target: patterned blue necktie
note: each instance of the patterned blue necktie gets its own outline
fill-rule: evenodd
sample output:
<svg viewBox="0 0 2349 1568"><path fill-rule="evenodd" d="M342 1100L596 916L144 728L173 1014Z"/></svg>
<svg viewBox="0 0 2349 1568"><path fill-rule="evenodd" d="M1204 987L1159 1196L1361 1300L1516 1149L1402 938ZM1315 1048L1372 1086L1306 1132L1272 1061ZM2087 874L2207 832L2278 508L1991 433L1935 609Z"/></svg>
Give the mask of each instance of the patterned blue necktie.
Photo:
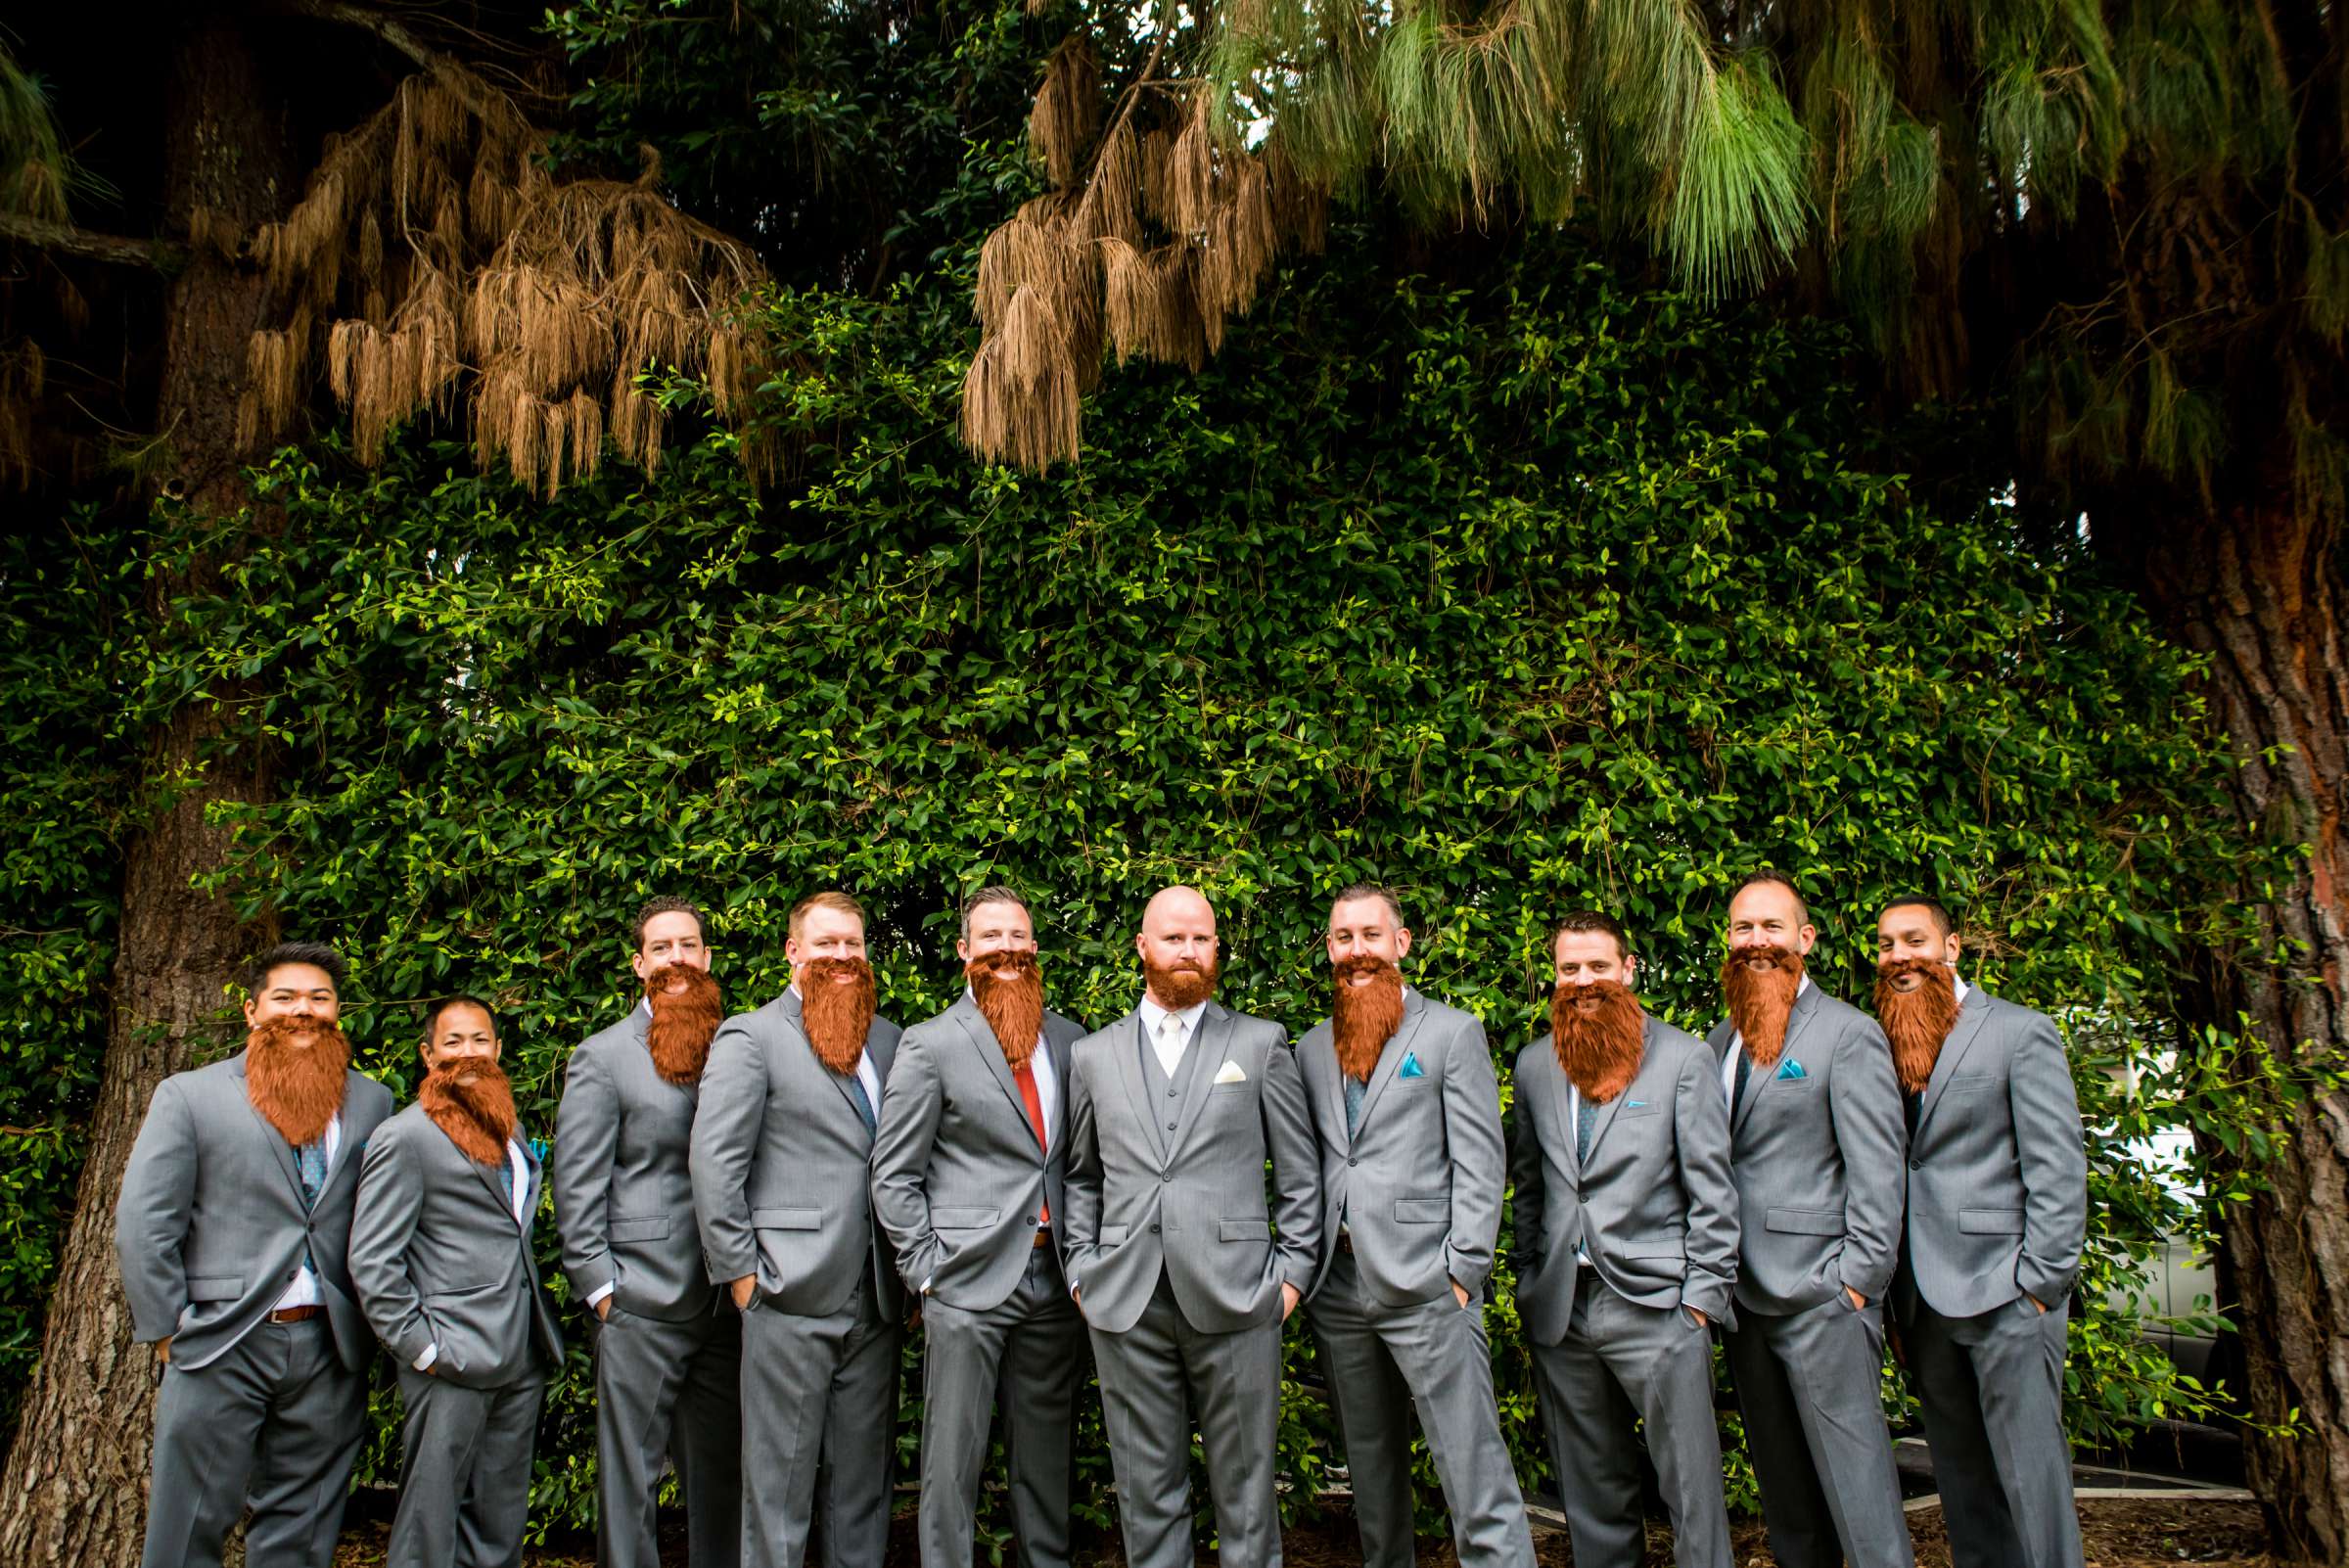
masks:
<svg viewBox="0 0 2349 1568"><path fill-rule="evenodd" d="M299 1146L297 1151L298 1169L305 1210L313 1207L326 1179L327 1162L324 1142L322 1138Z"/></svg>
<svg viewBox="0 0 2349 1568"><path fill-rule="evenodd" d="M511 1213L514 1197L514 1177L510 1154L501 1151L498 1168L501 1188L505 1197L509 1213Z"/></svg>
<svg viewBox="0 0 2349 1568"><path fill-rule="evenodd" d="M1348 1075L1343 1080L1344 1099L1350 1141L1358 1130L1360 1112L1366 1096L1366 1082Z"/></svg>
<svg viewBox="0 0 2349 1568"><path fill-rule="evenodd" d="M1578 1163L1588 1160L1593 1130L1601 1107L1589 1096L1578 1094L1577 1127L1576 1130Z"/></svg>
<svg viewBox="0 0 2349 1568"><path fill-rule="evenodd" d="M870 1134L877 1130L877 1119L858 1074L852 1070L846 1077L852 1100Z"/></svg>

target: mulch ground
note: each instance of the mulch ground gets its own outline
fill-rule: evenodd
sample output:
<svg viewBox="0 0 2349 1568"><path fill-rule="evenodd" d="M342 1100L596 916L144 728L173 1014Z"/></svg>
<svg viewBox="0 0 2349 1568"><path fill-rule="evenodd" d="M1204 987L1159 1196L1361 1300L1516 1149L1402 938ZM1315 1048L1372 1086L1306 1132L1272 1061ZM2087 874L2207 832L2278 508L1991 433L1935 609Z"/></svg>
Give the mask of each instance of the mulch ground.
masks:
<svg viewBox="0 0 2349 1568"><path fill-rule="evenodd" d="M2222 1568L2282 1568L2283 1560L2267 1554L2258 1510L2249 1502L2155 1498L2085 1500L2079 1503L2088 1568L2150 1568L2187 1563ZM1349 1515L1335 1510L1327 1518L1284 1534L1286 1568L1359 1568L1360 1556ZM335 1568L381 1568L388 1530L382 1522L357 1522L345 1534ZM1939 1509L1928 1507L1909 1514L1919 1568L1951 1568ZM593 1568L593 1542L576 1540L526 1553L528 1568ZM1772 1560L1758 1524L1738 1526L1733 1535L1739 1568L1770 1568ZM909 1510L897 1519L886 1568L919 1568ZM1542 1568L1569 1568L1574 1558L1563 1533L1537 1528L1535 1540ZM1419 1568L1457 1568L1449 1542L1421 1544ZM1670 1568L1669 1536L1652 1526L1647 1562L1653 1568ZM666 1539L665 1563L682 1568L686 1561L681 1531ZM1116 1568L1121 1559L1113 1546L1082 1556L1088 1568ZM1215 1554L1204 1552L1202 1564L1215 1563Z"/></svg>

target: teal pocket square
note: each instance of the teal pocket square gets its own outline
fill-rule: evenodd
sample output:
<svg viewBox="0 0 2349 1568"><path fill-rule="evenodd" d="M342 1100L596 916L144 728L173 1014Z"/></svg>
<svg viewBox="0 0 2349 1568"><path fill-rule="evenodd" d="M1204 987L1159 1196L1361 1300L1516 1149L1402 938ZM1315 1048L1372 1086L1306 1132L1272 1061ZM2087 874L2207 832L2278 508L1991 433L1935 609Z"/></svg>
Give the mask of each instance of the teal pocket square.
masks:
<svg viewBox="0 0 2349 1568"><path fill-rule="evenodd" d="M1407 1052L1398 1072L1398 1077L1404 1079L1416 1079L1425 1077L1424 1071L1418 1062L1414 1052Z"/></svg>
<svg viewBox="0 0 2349 1568"><path fill-rule="evenodd" d="M1807 1073L1798 1060L1788 1059L1783 1063L1775 1076L1781 1080L1802 1080L1807 1078Z"/></svg>
<svg viewBox="0 0 2349 1568"><path fill-rule="evenodd" d="M1626 1109L1638 1108L1642 1107L1647 1103L1635 1099L1631 1099L1626 1102Z"/></svg>

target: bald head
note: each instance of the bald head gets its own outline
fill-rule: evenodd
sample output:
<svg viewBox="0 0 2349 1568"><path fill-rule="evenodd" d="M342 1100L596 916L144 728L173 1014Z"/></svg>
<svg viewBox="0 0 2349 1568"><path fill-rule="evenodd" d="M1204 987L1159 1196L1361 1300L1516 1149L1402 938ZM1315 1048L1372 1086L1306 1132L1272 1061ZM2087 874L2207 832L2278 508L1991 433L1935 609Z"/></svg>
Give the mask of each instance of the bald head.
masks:
<svg viewBox="0 0 2349 1568"><path fill-rule="evenodd" d="M1176 885L1158 892L1146 906L1135 946L1143 962L1151 992L1161 1005L1172 1006L1176 999L1163 993L1162 976L1177 976L1186 971L1212 977L1218 967L1218 942L1215 912L1207 899L1197 889Z"/></svg>

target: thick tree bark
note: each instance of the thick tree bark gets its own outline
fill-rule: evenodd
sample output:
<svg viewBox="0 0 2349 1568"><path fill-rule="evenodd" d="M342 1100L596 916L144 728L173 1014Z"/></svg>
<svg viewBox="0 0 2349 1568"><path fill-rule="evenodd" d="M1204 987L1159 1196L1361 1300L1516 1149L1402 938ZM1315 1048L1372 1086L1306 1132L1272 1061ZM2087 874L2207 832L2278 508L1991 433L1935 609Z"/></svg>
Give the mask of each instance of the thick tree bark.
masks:
<svg viewBox="0 0 2349 1568"><path fill-rule="evenodd" d="M148 1348L134 1346L113 1250L113 1211L129 1147L160 1079L182 1067L222 1015L224 983L266 934L242 927L225 900L195 889L192 879L224 863L225 837L204 819L210 802L258 800L263 788L256 761L221 750L227 719L217 707L181 713L149 744L148 786L176 790L128 843L108 1047L72 1220L49 1306L41 1362L27 1391L0 1488L0 1564L94 1568L138 1561L143 1534L156 1367ZM242 236L281 215L292 190L286 137L247 37L232 20L194 18L175 47L168 90L165 155L172 233ZM215 242L191 246L188 266L170 285L158 426L171 445L164 491L201 516L231 517L250 504L232 438L249 336L261 315L261 280ZM160 582L157 608L201 581Z"/></svg>

